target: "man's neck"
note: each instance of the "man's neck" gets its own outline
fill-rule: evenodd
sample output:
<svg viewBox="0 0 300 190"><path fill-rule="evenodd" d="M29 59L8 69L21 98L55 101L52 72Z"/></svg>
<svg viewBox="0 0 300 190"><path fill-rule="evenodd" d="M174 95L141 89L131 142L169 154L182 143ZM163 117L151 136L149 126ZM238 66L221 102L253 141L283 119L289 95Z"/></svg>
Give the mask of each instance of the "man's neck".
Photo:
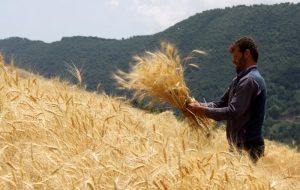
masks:
<svg viewBox="0 0 300 190"><path fill-rule="evenodd" d="M255 66L256 66L256 62L252 61L250 62L248 62L245 66L245 67L241 72L248 70L250 67Z"/></svg>
<svg viewBox="0 0 300 190"><path fill-rule="evenodd" d="M257 67L256 64L251 64L246 67L245 68L245 69L237 73L237 76L240 77L244 75L244 73L247 73L247 71L255 67Z"/></svg>
<svg viewBox="0 0 300 190"><path fill-rule="evenodd" d="M251 68L255 66L256 68L256 63L252 64L249 64L246 68L245 70L249 70L247 69Z"/></svg>
<svg viewBox="0 0 300 190"><path fill-rule="evenodd" d="M256 63L253 59L252 59L248 59L247 61L246 59L245 70L248 70L246 69L252 66L257 64Z"/></svg>

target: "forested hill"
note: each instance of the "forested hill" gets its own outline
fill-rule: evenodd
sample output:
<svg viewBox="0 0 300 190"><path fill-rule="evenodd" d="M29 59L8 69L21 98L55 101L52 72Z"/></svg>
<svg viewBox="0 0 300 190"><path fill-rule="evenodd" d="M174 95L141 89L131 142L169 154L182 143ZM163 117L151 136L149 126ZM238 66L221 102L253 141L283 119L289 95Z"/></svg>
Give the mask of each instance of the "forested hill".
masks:
<svg viewBox="0 0 300 190"><path fill-rule="evenodd" d="M265 78L268 86L267 116L265 126L267 137L285 142L300 144L300 39L300 4L287 4L267 5L239 6L231 8L219 9L202 12L174 25L163 32L147 36L137 36L126 39L119 40L90 37L67 37L58 42L46 43L39 41L32 41L22 38L12 38L0 40L0 50L8 60L14 58L16 66L44 75L48 77L59 76L70 78L65 64L74 64L83 68L83 79L89 90L95 90L100 81L101 88L108 93L116 93L117 89L111 76L118 69L126 70L133 55L158 48L161 41L170 41L175 43L183 56L187 55L194 49L201 49L207 52L207 56L197 57L191 61L200 65L199 69L187 68L186 73L186 78L193 95L201 101L203 97L208 101L218 98L226 88L235 74L227 49L230 43L242 36L248 35L253 37L258 44L260 53L259 64L260 71Z"/></svg>

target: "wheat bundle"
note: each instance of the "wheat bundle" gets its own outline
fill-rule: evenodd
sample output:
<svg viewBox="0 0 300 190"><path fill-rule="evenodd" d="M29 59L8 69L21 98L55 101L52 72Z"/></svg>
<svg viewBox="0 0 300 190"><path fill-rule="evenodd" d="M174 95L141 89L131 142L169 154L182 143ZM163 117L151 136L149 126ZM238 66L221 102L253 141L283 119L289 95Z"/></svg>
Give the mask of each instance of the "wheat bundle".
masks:
<svg viewBox="0 0 300 190"><path fill-rule="evenodd" d="M190 92L184 80L184 74L183 61L189 58L181 59L177 50L173 44L167 43L161 43L161 51L151 52L146 52L144 56L135 56L134 60L136 64L132 67L130 72L126 73L122 71L118 71L116 75L114 76L121 88L135 91L135 97L142 99L146 97L152 97L152 101L158 101L169 104L181 110L181 111L185 110L185 105L193 101L193 99L190 95ZM205 133L209 133L208 123L208 119L203 116L201 117L194 115L193 120L202 128Z"/></svg>

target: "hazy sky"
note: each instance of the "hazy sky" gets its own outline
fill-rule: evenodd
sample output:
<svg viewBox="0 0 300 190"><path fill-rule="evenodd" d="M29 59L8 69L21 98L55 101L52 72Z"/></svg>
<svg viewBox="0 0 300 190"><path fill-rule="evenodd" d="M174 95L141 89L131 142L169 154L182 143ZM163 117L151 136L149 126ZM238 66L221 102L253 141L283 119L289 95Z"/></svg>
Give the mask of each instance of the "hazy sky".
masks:
<svg viewBox="0 0 300 190"><path fill-rule="evenodd" d="M258 4L274 4L288 1L280 0L263 0L261 1L255 0L164 0L1 0L0 19L0 39L14 36L25 37L34 40L42 40L46 42L58 41L64 36L72 36L76 35L87 36L94 36L106 38L127 38L131 36L153 34L162 31L176 23L197 13L214 8L223 8L243 4L247 5ZM296 0L288 2L298 3L300 0Z"/></svg>

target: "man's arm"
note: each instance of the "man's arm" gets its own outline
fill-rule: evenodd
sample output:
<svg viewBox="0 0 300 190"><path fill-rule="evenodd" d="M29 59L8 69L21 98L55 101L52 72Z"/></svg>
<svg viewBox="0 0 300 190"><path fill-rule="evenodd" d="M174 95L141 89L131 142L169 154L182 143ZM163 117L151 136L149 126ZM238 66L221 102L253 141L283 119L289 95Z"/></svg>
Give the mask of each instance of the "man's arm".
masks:
<svg viewBox="0 0 300 190"><path fill-rule="evenodd" d="M201 105L200 106L194 105L188 105L187 109L191 110L194 113L200 116L206 115L209 118L219 121L220 120L229 120L234 119L238 117L244 113L250 105L252 97L256 92L258 89L258 85L253 81L255 80L248 78L245 79L240 81L237 87L236 86L236 91L231 101L226 107L205 107Z"/></svg>
<svg viewBox="0 0 300 190"><path fill-rule="evenodd" d="M206 103L206 106L212 108L219 108L226 107L228 104L229 94L229 90L230 88L227 89L227 90L220 99L219 101L210 102Z"/></svg>

